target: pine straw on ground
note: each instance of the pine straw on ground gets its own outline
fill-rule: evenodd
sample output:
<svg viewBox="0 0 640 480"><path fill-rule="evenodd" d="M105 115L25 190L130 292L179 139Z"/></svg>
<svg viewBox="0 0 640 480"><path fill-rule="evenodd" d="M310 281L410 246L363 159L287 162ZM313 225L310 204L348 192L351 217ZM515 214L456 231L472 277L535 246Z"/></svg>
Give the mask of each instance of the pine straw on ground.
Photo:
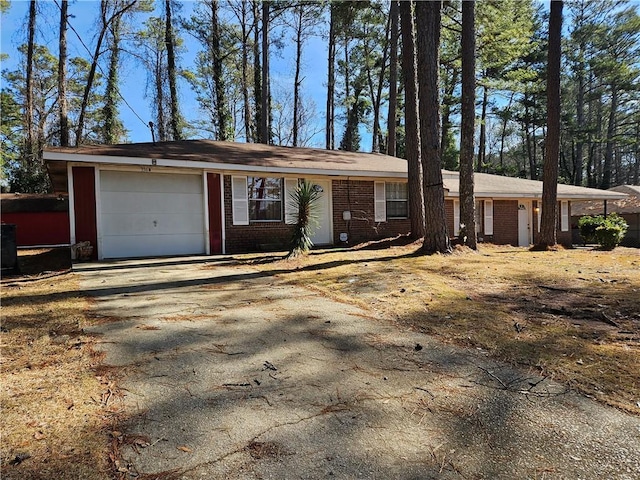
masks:
<svg viewBox="0 0 640 480"><path fill-rule="evenodd" d="M84 334L86 301L78 294L77 280L70 272L55 276L14 281L5 279L2 283L2 332L0 338L2 349L0 360L0 404L2 411L0 457L0 476L4 479L74 479L99 480L111 478L109 459L109 440L106 428L117 411L116 392L109 372L98 369L99 360L93 352L91 338Z"/></svg>
<svg viewBox="0 0 640 480"><path fill-rule="evenodd" d="M356 304L396 320L399 325L429 333L444 341L488 351L493 357L534 370L602 402L640 415L640 250L620 247L611 252L581 249L533 252L523 248L481 245L477 252L457 247L452 255L419 255L419 243L379 249L372 244L351 249L313 251L310 255L292 260L261 261L259 257L246 256L243 260L263 270L275 270L284 281L312 288L341 301Z"/></svg>

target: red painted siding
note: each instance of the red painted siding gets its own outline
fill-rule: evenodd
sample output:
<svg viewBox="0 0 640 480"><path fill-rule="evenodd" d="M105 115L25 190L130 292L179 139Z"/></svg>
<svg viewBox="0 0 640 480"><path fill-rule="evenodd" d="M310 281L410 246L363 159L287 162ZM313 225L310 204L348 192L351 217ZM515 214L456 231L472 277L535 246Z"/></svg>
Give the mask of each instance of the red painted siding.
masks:
<svg viewBox="0 0 640 480"><path fill-rule="evenodd" d="M93 247L93 259L97 258L97 243L96 210L95 174L94 167L72 167L74 200L75 228L76 242L89 241Z"/></svg>
<svg viewBox="0 0 640 480"><path fill-rule="evenodd" d="M69 216L68 212L59 212L8 212L2 214L2 223L16 224L16 242L18 246L52 245L65 244L69 244L70 240L69 225Z"/></svg>
<svg viewBox="0 0 640 480"><path fill-rule="evenodd" d="M208 206L209 222L209 230L210 254L222 254L222 220L221 205L220 174L211 173L207 173Z"/></svg>

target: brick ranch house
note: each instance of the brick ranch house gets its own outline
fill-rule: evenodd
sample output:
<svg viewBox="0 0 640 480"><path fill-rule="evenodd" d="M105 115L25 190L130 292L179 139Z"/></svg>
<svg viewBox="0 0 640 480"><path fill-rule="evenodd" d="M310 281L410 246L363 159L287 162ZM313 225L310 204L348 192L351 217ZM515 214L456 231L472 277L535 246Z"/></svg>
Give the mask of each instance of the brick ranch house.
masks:
<svg viewBox="0 0 640 480"><path fill-rule="evenodd" d="M70 242L90 241L97 259L195 254L229 254L286 247L291 232L292 212L287 200L300 178L310 179L323 193L318 205L319 224L313 239L315 245L353 244L408 233L410 226L407 196L407 164L405 160L385 155L198 140L174 142L89 146L77 148L49 148L43 154L56 193L69 193ZM477 214L479 237L486 242L527 246L536 241L539 227L539 207L542 190L541 182L476 173ZM571 202L576 200L615 199L625 197L619 193L571 186L558 185L559 208L558 237L560 242L571 244L571 234L569 225ZM458 173L443 171L449 232L454 238L459 231Z"/></svg>

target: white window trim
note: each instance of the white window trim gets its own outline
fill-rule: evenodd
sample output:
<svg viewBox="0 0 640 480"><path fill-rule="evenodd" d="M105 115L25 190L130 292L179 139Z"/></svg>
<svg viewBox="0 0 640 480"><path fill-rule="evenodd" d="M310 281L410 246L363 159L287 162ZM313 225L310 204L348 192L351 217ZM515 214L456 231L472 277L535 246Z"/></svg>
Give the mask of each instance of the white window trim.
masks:
<svg viewBox="0 0 640 480"><path fill-rule="evenodd" d="M493 200L484 200L484 235L494 235L493 222Z"/></svg>
<svg viewBox="0 0 640 480"><path fill-rule="evenodd" d="M232 209L233 225L249 225L248 196L247 176L232 176L231 180L232 200Z"/></svg>
<svg viewBox="0 0 640 480"><path fill-rule="evenodd" d="M297 216L298 212L295 211L295 207L292 196L298 186L299 182L298 178L284 178L284 216L285 224L293 225L297 223Z"/></svg>
<svg viewBox="0 0 640 480"><path fill-rule="evenodd" d="M565 232L570 230L569 229L569 202L567 201L561 201L561 231Z"/></svg>
<svg viewBox="0 0 640 480"><path fill-rule="evenodd" d="M385 182L374 182L374 221L379 222L386 222L386 199Z"/></svg>
<svg viewBox="0 0 640 480"><path fill-rule="evenodd" d="M484 235L493 235L493 200L484 200Z"/></svg>
<svg viewBox="0 0 640 480"><path fill-rule="evenodd" d="M459 236L460 232L460 201L458 200L454 200L453 203L453 209L454 231L454 236Z"/></svg>

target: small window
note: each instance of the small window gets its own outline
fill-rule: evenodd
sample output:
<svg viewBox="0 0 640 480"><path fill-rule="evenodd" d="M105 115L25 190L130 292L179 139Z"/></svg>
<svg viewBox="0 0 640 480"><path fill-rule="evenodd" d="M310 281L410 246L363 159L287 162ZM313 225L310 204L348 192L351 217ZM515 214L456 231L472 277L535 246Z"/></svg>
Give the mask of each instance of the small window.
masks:
<svg viewBox="0 0 640 480"><path fill-rule="evenodd" d="M249 211L249 217L251 221L282 221L282 179L278 178L252 177L248 177L247 183L248 187Z"/></svg>
<svg viewBox="0 0 640 480"><path fill-rule="evenodd" d="M408 202L407 183L386 183L385 187L386 203L386 210L387 218L408 218Z"/></svg>

